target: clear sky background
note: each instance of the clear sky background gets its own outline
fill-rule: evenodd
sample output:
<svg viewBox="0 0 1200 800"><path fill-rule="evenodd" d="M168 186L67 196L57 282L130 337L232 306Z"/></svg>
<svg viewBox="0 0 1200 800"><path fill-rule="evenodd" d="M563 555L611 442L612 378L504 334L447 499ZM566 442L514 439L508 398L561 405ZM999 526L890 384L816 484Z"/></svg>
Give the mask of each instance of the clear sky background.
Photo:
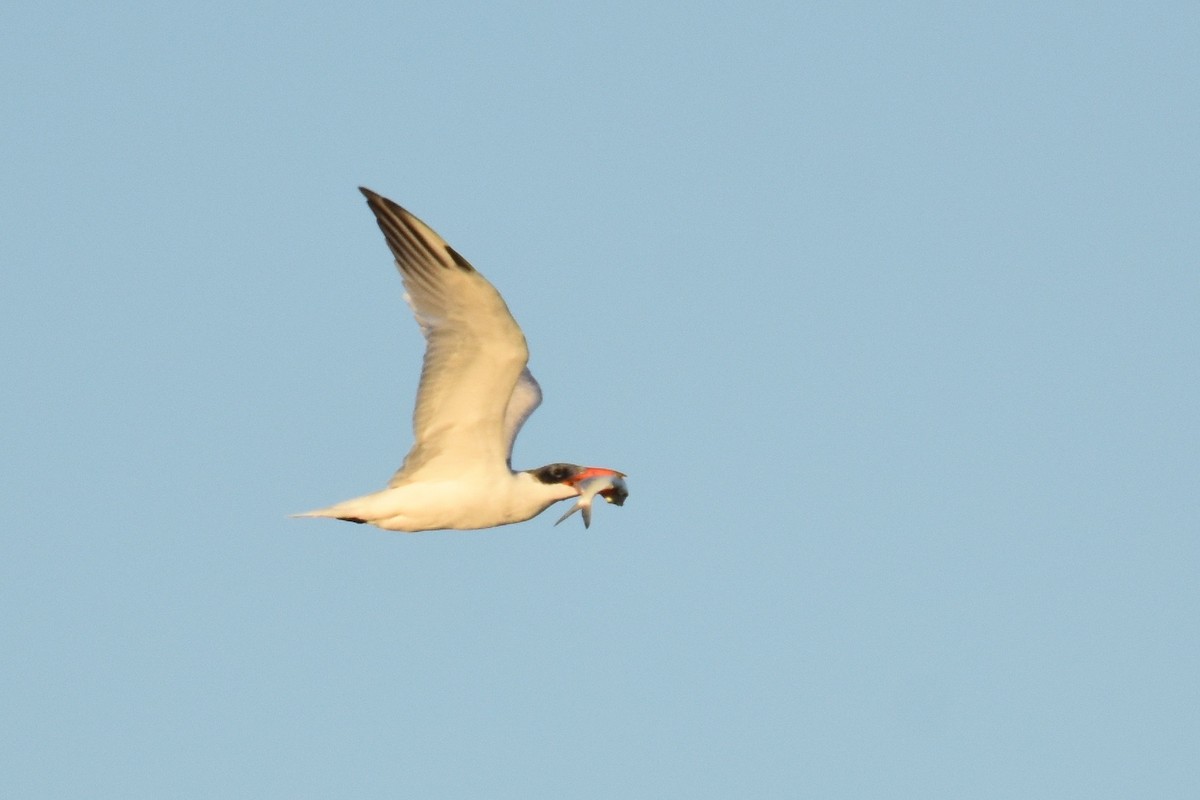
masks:
<svg viewBox="0 0 1200 800"><path fill-rule="evenodd" d="M6 4L0 19L0 682L0 796L16 798L614 798L1107 798L1200 796L1200 390L1200 8L1194 3L605 3ZM518 467L568 459L629 473L630 501L554 527L558 507L527 523L484 532L407 535L285 516L381 487L406 453L422 342L359 184L378 190L422 216L499 287L526 332L546 399L516 445Z"/></svg>

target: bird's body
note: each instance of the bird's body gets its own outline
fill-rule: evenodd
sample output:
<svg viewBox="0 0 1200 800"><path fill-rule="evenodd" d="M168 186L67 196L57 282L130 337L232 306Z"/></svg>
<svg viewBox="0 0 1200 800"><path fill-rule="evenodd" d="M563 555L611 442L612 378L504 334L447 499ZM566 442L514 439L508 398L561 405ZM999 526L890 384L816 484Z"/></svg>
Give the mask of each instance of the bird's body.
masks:
<svg viewBox="0 0 1200 800"><path fill-rule="evenodd" d="M387 530L410 532L443 529L467 530L485 528L528 520L540 513L555 502L578 495L579 491L566 484L542 484L528 473L507 471L503 473L491 472L465 473L457 477L427 478L418 473L406 478L398 484L374 493L342 502L328 508L300 515L328 517L349 521L370 523Z"/></svg>
<svg viewBox="0 0 1200 800"><path fill-rule="evenodd" d="M621 475L613 470L558 463L535 470L514 472L511 468L511 447L524 422L542 400L540 388L527 367L528 351L523 334L496 289L430 228L399 206L369 190L362 189L392 251L407 290L406 298L428 343L413 418L415 443L401 467L384 490L296 516L323 517L373 524L383 529L410 532L441 529L479 529L528 520L557 501L580 495L578 483L598 475Z"/></svg>

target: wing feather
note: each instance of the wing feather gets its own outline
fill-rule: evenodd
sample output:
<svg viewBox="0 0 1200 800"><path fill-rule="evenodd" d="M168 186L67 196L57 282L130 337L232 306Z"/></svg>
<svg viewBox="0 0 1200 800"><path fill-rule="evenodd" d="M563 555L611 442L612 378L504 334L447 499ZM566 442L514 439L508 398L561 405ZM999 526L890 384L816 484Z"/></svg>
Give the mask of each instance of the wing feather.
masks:
<svg viewBox="0 0 1200 800"><path fill-rule="evenodd" d="M521 372L510 398L505 414L503 433L508 453L508 464L511 469L511 455L514 442L524 423L542 401L541 387L526 366Z"/></svg>
<svg viewBox="0 0 1200 800"><path fill-rule="evenodd" d="M407 291L406 298L427 341L413 420L414 445L390 485L400 482L415 473L458 475L466 468L506 469L516 433L540 400L540 390L526 368L528 350L524 336L497 290L429 227L395 203L367 189L361 188L394 256Z"/></svg>

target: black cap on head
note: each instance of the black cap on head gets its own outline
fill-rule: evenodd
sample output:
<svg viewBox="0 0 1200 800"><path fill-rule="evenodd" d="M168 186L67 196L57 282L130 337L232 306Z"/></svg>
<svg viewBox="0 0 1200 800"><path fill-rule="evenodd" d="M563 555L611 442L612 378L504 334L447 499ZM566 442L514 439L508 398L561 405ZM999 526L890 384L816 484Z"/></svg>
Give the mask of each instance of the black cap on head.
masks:
<svg viewBox="0 0 1200 800"><path fill-rule="evenodd" d="M533 476L543 483L550 484L564 483L579 473L582 468L578 465L566 463L554 463L529 471Z"/></svg>

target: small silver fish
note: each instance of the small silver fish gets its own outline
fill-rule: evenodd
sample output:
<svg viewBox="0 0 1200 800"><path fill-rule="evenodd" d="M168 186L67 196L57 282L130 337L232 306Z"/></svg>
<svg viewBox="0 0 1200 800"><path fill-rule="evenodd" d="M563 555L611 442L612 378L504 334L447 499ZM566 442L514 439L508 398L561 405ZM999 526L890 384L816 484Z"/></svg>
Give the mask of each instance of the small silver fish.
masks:
<svg viewBox="0 0 1200 800"><path fill-rule="evenodd" d="M606 502L622 506L628 495L628 491L622 475L618 473L614 475L604 475L584 480L579 485L581 493L577 500L556 522L555 527L576 512L582 510L582 517L586 528L590 527L592 504L597 495L601 496Z"/></svg>

